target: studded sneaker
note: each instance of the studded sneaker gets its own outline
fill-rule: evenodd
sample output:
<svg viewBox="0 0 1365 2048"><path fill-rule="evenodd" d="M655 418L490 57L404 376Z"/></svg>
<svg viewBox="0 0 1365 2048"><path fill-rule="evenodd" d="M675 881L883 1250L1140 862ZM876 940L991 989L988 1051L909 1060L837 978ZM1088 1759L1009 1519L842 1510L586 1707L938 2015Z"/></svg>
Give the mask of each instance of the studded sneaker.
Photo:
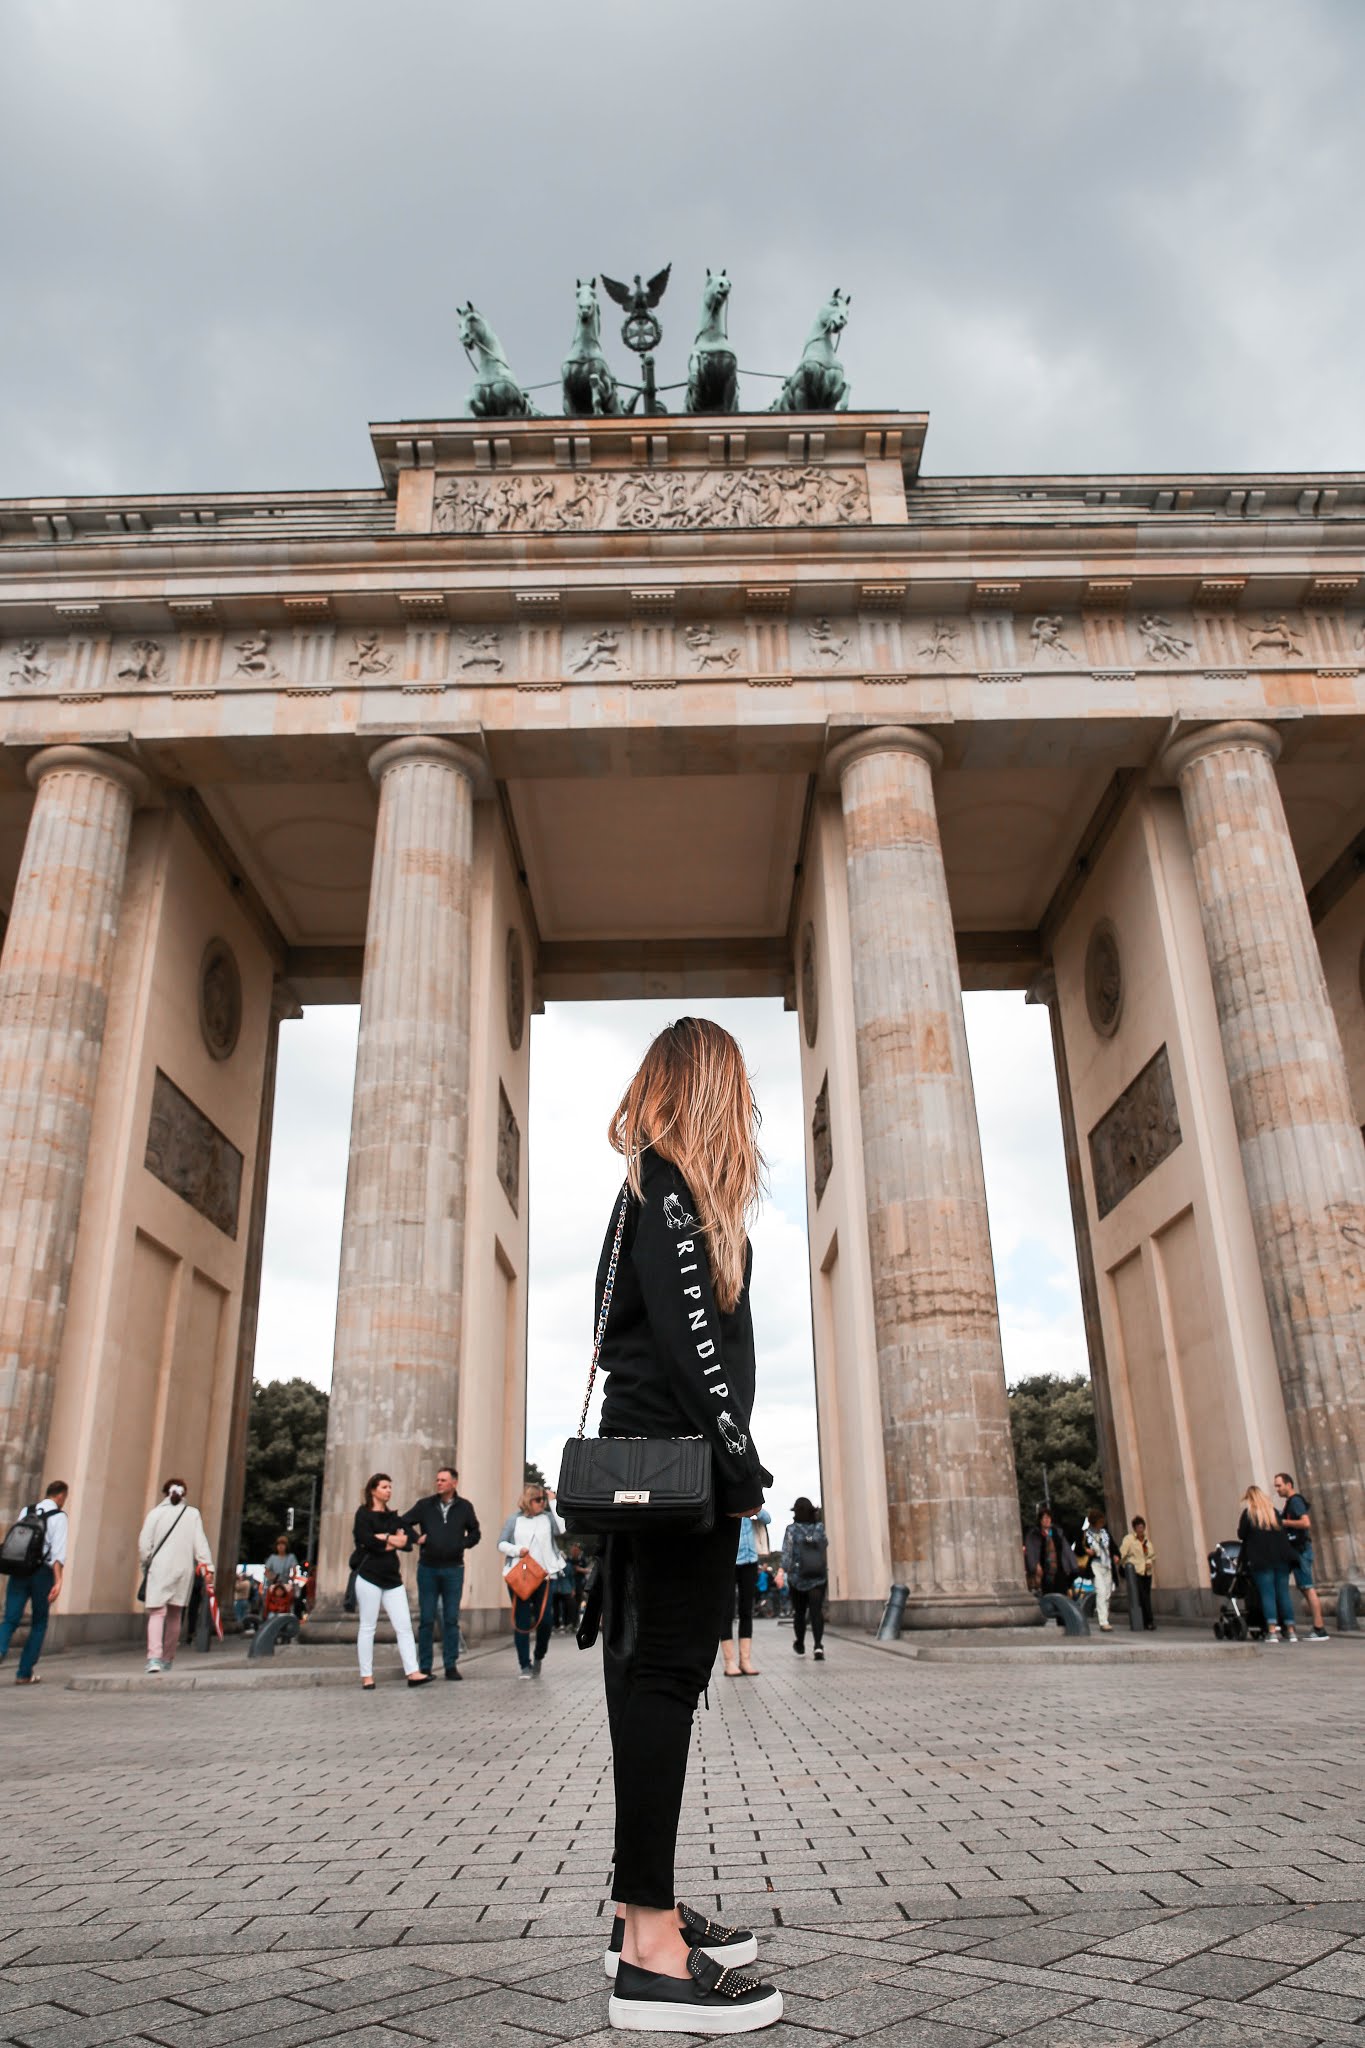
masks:
<svg viewBox="0 0 1365 2048"><path fill-rule="evenodd" d="M688 1960L688 1977L675 1978L644 1970L621 1959L609 2007L609 2024L615 2029L667 2032L700 2036L735 2034L764 2029L782 2019L783 1997L777 1989L739 1970L720 1966L699 1947L692 1947Z"/></svg>
<svg viewBox="0 0 1365 2048"><path fill-rule="evenodd" d="M758 1950L756 1938L750 1930L732 1928L712 1921L680 1902L678 1909L681 1932L690 1949L698 1948L722 1968L742 1966L756 1961ZM616 1979L621 1958L625 1925L624 1916L614 1916L608 1950L604 1956L604 1968L608 1979Z"/></svg>

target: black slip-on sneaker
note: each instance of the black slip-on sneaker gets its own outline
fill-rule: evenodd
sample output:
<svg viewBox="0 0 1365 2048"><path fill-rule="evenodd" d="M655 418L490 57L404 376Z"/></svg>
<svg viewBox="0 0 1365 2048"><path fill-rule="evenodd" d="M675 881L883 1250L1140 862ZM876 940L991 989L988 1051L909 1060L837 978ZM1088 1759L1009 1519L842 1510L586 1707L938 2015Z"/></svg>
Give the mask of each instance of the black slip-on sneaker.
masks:
<svg viewBox="0 0 1365 2048"><path fill-rule="evenodd" d="M782 2019L783 1995L772 1986L738 1970L717 1965L702 1949L695 1947L689 1952L687 1978L675 1978L650 1972L622 1960L609 2003L609 2024L616 2029L667 2032L705 2036L743 2033L765 2028Z"/></svg>
<svg viewBox="0 0 1365 2048"><path fill-rule="evenodd" d="M743 1966L756 1960L758 1952L757 1939L750 1930L730 1927L711 1921L680 1901L678 1908L681 1933L690 1948L699 1948L722 1968ZM608 1949L604 1956L604 1970L609 1979L616 1979L623 1946L625 1920L623 1916L614 1916Z"/></svg>

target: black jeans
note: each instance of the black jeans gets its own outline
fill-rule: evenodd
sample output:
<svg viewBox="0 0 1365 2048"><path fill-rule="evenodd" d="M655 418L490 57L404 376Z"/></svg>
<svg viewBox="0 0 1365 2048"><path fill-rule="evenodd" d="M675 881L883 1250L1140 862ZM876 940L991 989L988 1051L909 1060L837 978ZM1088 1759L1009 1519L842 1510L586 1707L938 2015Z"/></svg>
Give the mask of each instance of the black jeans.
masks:
<svg viewBox="0 0 1365 2048"><path fill-rule="evenodd" d="M1152 1611L1152 1582L1150 1574L1135 1574L1136 1583L1144 1630L1151 1630L1155 1627Z"/></svg>
<svg viewBox="0 0 1365 2048"><path fill-rule="evenodd" d="M736 1522L721 1514L713 1531L703 1536L616 1536L609 1539L604 1566L603 1646L606 1699L612 1745L616 1809L613 1900L667 1911L675 1905L674 1856L696 1703L709 1679L732 1599Z"/></svg>
<svg viewBox="0 0 1365 2048"><path fill-rule="evenodd" d="M752 1639L758 1567L756 1562L736 1565L734 1571L734 1592L731 1611L732 1624L736 1608L738 1616L738 1636ZM734 1630L732 1625L727 1631L727 1636L733 1636Z"/></svg>
<svg viewBox="0 0 1365 2048"><path fill-rule="evenodd" d="M822 1582L806 1590L791 1588L794 1640L803 1644L808 1615L814 1644L817 1648L822 1646L824 1627L824 1605L827 1588L826 1582Z"/></svg>

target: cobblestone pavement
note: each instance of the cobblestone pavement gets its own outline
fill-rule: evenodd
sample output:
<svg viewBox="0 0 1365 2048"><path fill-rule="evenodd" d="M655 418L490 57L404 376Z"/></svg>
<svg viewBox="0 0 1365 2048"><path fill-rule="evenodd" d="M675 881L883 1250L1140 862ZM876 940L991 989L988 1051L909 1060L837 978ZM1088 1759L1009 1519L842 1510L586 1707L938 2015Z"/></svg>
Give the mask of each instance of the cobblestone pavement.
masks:
<svg viewBox="0 0 1365 2048"><path fill-rule="evenodd" d="M1365 1802L1362 1798L1362 1644L1346 1640L1193 1664L1006 1666L919 1664L843 1638L823 1667L792 1656L786 1631L760 1623L760 1678L712 1684L684 1814L678 1883L694 1904L758 1930L764 1972L783 1988L787 2019L763 2038L804 2048L870 2038L898 2048L1093 2048L1174 2040L1187 2048L1365 2040ZM601 1948L612 1805L597 1659L557 1639L536 1689L516 1680L510 1651L473 1659L461 1687L285 1690L83 1693L62 1688L64 1659L48 1659L40 1691L0 1685L0 2036L25 2048L342 2044L349 2048L424 2042L515 2048L608 2041Z"/></svg>

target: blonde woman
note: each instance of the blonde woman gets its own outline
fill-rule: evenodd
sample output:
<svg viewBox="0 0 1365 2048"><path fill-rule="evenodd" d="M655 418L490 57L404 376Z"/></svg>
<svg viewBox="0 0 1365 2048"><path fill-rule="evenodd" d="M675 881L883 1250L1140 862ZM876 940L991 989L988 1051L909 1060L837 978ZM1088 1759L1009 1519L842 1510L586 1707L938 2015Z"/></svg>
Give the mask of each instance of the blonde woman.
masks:
<svg viewBox="0 0 1365 2048"><path fill-rule="evenodd" d="M546 1573L529 1600L513 1596L514 1637L521 1678L540 1678L553 1626L552 1585L566 1564L558 1542L566 1527L554 1507L555 1492L542 1483L528 1483L523 1489L517 1509L507 1519L500 1533L498 1547L504 1558L504 1579L522 1558L530 1558Z"/></svg>
<svg viewBox="0 0 1365 2048"><path fill-rule="evenodd" d="M614 1897L618 1908L605 1965L615 1984L608 2014L612 2027L702 2035L752 2031L781 2018L781 1994L735 1968L758 1954L753 1933L714 1924L676 1900L674 1857L694 1714L731 1612L738 1522L759 1511L770 1479L753 1442L750 1419L755 1383L754 1341L748 1294L752 1256L746 1228L760 1191L759 1116L740 1048L729 1034L709 1021L683 1018L657 1036L610 1121L609 1139L626 1160L627 1192L621 1252L599 1361L607 1377L600 1432L611 1437L704 1435L713 1451L717 1510L713 1529L703 1535L617 1535L608 1540L604 1582L604 1667L616 1796ZM602 1303L620 1203L613 1204L597 1275L595 1303Z"/></svg>
<svg viewBox="0 0 1365 2048"><path fill-rule="evenodd" d="M1263 1490L1253 1484L1244 1492L1237 1534L1241 1547L1241 1566L1254 1581L1261 1607L1267 1645L1297 1642L1289 1577L1294 1554L1286 1531L1281 1526L1274 1502Z"/></svg>

